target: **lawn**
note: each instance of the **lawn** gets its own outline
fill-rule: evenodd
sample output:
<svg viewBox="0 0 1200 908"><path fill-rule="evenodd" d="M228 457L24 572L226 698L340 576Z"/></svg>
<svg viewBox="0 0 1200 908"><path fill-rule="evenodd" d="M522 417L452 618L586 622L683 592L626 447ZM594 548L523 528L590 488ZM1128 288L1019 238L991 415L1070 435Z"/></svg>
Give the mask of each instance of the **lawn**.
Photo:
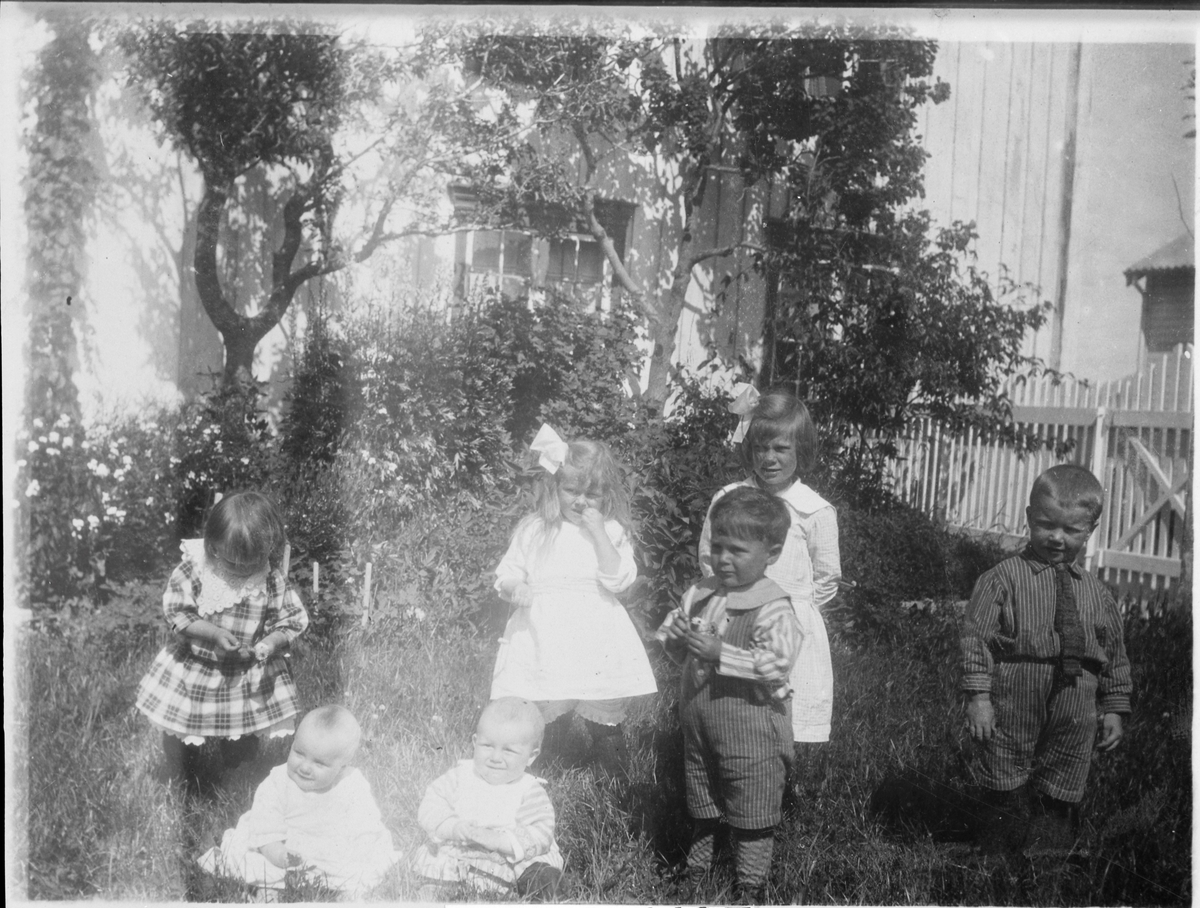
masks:
<svg viewBox="0 0 1200 908"><path fill-rule="evenodd" d="M954 687L955 612L944 608L934 615L915 616L885 640L834 641L835 717L824 772L816 760L805 769L809 792L787 802L771 883L771 901L795 904L1185 905L1191 902L1191 795L1190 750L1191 624L1188 616L1170 615L1130 622L1130 649L1137 683L1136 712L1121 750L1096 759L1083 812L1082 850L1067 861L978 855L964 839L970 819L973 753L961 734L962 717ZM28 771L10 776L11 808L26 832L16 873L32 899L98 899L120 901L243 900L242 891L197 871L194 861L248 805L256 780L286 755L286 743L270 744L260 762L231 771L213 796L188 797L159 778L158 738L133 706L135 686L163 637L153 621L108 621L85 613L37 620L17 633L23 671L15 672L16 716L9 735L14 761ZM378 627L326 627L298 643L291 660L306 705L343 702L364 722L365 742L359 759L400 850L408 853L422 841L415 814L426 783L467 753L476 714L485 701L494 643L492 631L440 630L435 639L415 620ZM555 769L548 781L568 868L562 901L636 904L727 901L731 868L721 868L706 891L690 893L677 879L686 841L673 666L657 659L661 694L641 701L629 724L634 772L627 786L596 778L589 768ZM418 884L399 866L372 895L373 901L414 901ZM153 612L150 592L129 614Z"/></svg>

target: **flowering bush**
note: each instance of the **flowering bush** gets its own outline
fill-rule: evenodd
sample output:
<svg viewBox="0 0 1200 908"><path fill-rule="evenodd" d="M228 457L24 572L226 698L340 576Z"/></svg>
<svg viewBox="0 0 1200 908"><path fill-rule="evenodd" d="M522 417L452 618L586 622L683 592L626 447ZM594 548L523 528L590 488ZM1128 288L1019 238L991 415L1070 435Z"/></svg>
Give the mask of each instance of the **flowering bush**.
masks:
<svg viewBox="0 0 1200 908"><path fill-rule="evenodd" d="M205 517L217 494L250 488L268 491L276 474L277 446L262 407L264 389L261 383L250 382L220 388L186 405L176 421L163 423L173 440L170 462L177 491L176 538L195 537L201 535Z"/></svg>
<svg viewBox="0 0 1200 908"><path fill-rule="evenodd" d="M160 432L165 413L153 412L87 429L66 415L50 426L35 418L31 432L21 435L18 466L26 468L31 479L25 491L29 513L28 576L31 601L38 604L65 597L84 595L104 599L110 582L128 579L159 569L169 548L175 522L175 494L169 466L169 437Z"/></svg>

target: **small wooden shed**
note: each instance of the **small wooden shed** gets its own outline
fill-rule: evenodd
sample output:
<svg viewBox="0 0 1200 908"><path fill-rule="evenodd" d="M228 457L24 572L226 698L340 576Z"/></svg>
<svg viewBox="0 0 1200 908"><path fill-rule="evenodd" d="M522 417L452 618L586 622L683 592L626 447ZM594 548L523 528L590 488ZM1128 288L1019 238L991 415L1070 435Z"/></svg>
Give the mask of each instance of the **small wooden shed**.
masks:
<svg viewBox="0 0 1200 908"><path fill-rule="evenodd" d="M1127 268L1124 273L1128 284L1136 286L1142 296L1141 325L1142 346L1140 360L1144 361L1146 354L1169 352L1178 345L1192 343L1194 339L1195 260L1195 241L1191 233L1186 233Z"/></svg>

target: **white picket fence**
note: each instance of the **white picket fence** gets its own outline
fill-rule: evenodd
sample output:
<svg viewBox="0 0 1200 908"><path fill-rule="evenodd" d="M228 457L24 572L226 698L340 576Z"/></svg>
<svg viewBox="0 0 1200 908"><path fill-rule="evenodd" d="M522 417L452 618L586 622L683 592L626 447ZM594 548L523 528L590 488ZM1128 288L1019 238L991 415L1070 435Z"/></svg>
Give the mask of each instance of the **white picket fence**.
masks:
<svg viewBox="0 0 1200 908"><path fill-rule="evenodd" d="M1072 452L1064 459L1045 449L1024 456L999 443L981 441L973 432L956 437L928 419L915 422L890 467L893 486L903 500L953 528L997 534L1013 541L1026 536L1025 511L1030 484L1041 471L1061 461L1083 464L1102 480L1107 495L1099 526L1087 545L1087 566L1121 591L1142 598L1162 594L1180 573L1180 548L1190 495L1194 413L1192 360L1193 349L1190 344L1152 358L1140 375L1099 385L1069 378L1056 383L1047 375L1030 382L1014 382L1009 389L1016 423L1061 442L1073 442Z"/></svg>

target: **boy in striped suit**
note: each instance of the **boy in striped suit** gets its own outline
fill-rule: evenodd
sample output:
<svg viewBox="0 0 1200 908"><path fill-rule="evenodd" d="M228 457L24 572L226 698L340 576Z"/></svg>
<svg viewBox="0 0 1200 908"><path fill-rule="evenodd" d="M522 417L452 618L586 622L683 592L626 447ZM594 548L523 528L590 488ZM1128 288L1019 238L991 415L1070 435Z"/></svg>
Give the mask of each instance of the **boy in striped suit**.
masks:
<svg viewBox="0 0 1200 908"><path fill-rule="evenodd" d="M1074 564L1098 521L1103 501L1103 487L1089 471L1076 465L1058 465L1036 477L1026 513L1030 537L1025 549L980 576L968 606L961 643L967 731L981 745L984 798L988 805L981 843L987 848L1061 853L1075 846L1074 812L1083 795L1093 748L1109 752L1123 736L1123 717L1130 713L1131 671L1125 648L1121 616L1112 595L1100 581Z"/></svg>
<svg viewBox="0 0 1200 908"><path fill-rule="evenodd" d="M760 901L773 855L774 827L779 823L787 766L792 757L789 674L799 650L801 632L787 594L764 571L779 558L791 520L783 501L757 488L743 487L732 490L714 504L710 514L712 575L689 589L679 608L669 614L656 635L671 657L683 663L679 711L684 736L687 803L695 825L688 856L689 877L698 883L711 869L716 831L722 818L732 827L739 898Z"/></svg>

